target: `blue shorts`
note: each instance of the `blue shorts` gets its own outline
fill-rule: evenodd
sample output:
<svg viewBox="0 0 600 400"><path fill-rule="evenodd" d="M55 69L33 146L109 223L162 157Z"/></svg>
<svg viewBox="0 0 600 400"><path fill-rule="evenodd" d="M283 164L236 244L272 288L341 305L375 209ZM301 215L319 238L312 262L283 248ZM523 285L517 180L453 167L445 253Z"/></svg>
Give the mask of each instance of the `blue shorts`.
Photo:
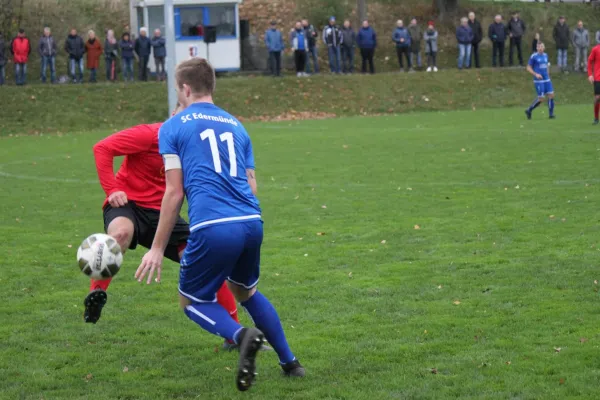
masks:
<svg viewBox="0 0 600 400"><path fill-rule="evenodd" d="M251 221L219 224L194 231L190 236L181 261L179 285L179 292L184 296L194 302L216 302L216 294L225 280L248 289L255 287L258 283L260 272L260 251L263 239L263 223L260 219Z"/></svg>
<svg viewBox="0 0 600 400"><path fill-rule="evenodd" d="M552 83L549 79L548 81L540 82L534 82L535 89L537 93L538 97L543 97L548 94L553 94L554 92Z"/></svg>

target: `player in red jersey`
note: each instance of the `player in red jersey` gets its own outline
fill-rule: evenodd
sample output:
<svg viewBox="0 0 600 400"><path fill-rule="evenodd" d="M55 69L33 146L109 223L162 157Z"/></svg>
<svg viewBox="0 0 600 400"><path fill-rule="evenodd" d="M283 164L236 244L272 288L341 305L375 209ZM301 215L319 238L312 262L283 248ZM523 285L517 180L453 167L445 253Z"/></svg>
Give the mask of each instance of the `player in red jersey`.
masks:
<svg viewBox="0 0 600 400"><path fill-rule="evenodd" d="M156 232L165 185L164 162L158 151L158 132L162 123L139 125L116 133L98 142L93 149L99 181L107 196L103 206L105 233L115 238L124 252L128 249L135 249L138 244L150 249ZM107 300L106 291L112 279L90 281L90 291L84 301L85 310L84 315L85 322L96 323ZM165 254L167 258L179 263L189 235L189 227L187 222L179 217ZM233 319L238 321L236 301L225 283L217 294L217 300L230 314ZM126 156L115 177L113 166L114 157ZM254 191L256 186L251 183Z"/></svg>
<svg viewBox="0 0 600 400"><path fill-rule="evenodd" d="M590 83L594 85L595 102L594 103L594 125L597 125L599 122L600 106L600 44L597 44L592 50L590 55L588 59L588 78Z"/></svg>

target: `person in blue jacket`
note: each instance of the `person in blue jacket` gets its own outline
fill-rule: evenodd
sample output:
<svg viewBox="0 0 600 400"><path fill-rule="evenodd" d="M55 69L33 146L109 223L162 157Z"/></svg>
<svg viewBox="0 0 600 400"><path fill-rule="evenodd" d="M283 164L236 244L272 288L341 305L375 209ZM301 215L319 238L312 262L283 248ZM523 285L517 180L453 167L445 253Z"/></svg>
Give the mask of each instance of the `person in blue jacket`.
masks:
<svg viewBox="0 0 600 400"><path fill-rule="evenodd" d="M284 44L283 37L281 31L277 29L277 25L276 21L271 21L271 27L266 31L265 36L265 44L269 52L269 65L272 76L281 76L281 53L284 49Z"/></svg>
<svg viewBox="0 0 600 400"><path fill-rule="evenodd" d="M121 41L120 40L119 45L121 52L123 77L125 81L134 81L133 70L134 48L134 42L130 38L129 32L123 33Z"/></svg>
<svg viewBox="0 0 600 400"><path fill-rule="evenodd" d="M402 71L404 70L403 61L403 55L406 57L407 65L409 72L413 72L410 57L410 52L411 38L409 33L407 29L405 28L402 20L397 20L397 26L392 36L392 39L396 45L396 49L400 70Z"/></svg>
<svg viewBox="0 0 600 400"><path fill-rule="evenodd" d="M458 69L462 69L464 64L465 69L470 67L471 53L471 48L474 35L472 30L468 23L468 19L464 16L461 20L461 24L456 30L456 36L458 44L459 49L458 64Z"/></svg>
<svg viewBox="0 0 600 400"><path fill-rule="evenodd" d="M377 46L377 38L376 33L370 25L368 20L364 20L362 26L357 35L357 44L360 50L362 61L362 73L367 73L367 62L369 66L369 71L371 74L375 74L374 61L374 53Z"/></svg>

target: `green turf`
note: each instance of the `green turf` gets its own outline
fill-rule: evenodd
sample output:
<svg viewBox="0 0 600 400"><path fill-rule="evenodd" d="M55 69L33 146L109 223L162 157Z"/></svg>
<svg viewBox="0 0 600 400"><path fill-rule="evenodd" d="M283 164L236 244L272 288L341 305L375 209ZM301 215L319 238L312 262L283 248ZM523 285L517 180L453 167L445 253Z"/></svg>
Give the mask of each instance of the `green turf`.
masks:
<svg viewBox="0 0 600 400"><path fill-rule="evenodd" d="M598 315L598 201L600 197L598 128L591 125L589 106L558 106L558 120L548 121L544 106L537 110L533 121L525 121L522 109L413 114L398 116L248 125L254 144L265 225L261 289L277 306L292 347L309 372L305 380L292 381L281 378L274 354L261 354L259 381L249 394L237 394L234 385L235 354L215 351L221 341L201 331L177 309L177 265L166 264L161 285L147 287L134 282L133 275L144 251L128 252L122 270L109 290L110 300L99 323L93 327L82 323L82 301L88 286L75 261L75 250L84 236L102 230L101 205L103 194L97 182L90 147L105 134L0 138L0 271L0 398L5 399L362 399L538 399L597 398L600 377Z"/></svg>

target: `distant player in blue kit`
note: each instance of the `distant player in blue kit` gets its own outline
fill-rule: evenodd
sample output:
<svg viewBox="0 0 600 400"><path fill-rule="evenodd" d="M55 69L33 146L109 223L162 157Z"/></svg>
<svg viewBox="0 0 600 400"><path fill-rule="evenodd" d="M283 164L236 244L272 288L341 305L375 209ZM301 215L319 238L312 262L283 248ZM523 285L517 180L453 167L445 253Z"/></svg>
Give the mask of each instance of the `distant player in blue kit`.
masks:
<svg viewBox="0 0 600 400"><path fill-rule="evenodd" d="M176 77L179 102L186 109L164 123L159 132L159 150L165 161L166 189L163 199L157 231L151 249L144 257L135 275L140 282L147 276L148 285L156 272L156 282L160 281L162 259L185 196L188 201L188 211L190 223L190 237L181 261L179 286L180 304L189 318L209 332L235 342L240 346L240 358L236 381L239 391L248 390L256 377L255 359L265 337L277 353L285 376L304 377L305 370L290 350L277 312L268 299L257 290L260 266L260 252L263 239L263 225L259 203L255 196L256 188L254 157L250 138L241 123L231 115L213 104L212 97L216 81L214 69L205 59L196 58L180 63L176 70ZM251 316L257 328L245 328L231 318L226 310L216 302L216 294L225 279L236 298Z"/></svg>
<svg viewBox="0 0 600 400"><path fill-rule="evenodd" d="M530 57L527 67L527 71L534 76L534 84L538 96L525 112L528 119L531 119L533 110L539 106L546 96L548 97L549 118L554 120L554 92L552 83L549 76L549 66L548 55L544 52L545 48L544 43L540 42L537 45L537 52Z"/></svg>

